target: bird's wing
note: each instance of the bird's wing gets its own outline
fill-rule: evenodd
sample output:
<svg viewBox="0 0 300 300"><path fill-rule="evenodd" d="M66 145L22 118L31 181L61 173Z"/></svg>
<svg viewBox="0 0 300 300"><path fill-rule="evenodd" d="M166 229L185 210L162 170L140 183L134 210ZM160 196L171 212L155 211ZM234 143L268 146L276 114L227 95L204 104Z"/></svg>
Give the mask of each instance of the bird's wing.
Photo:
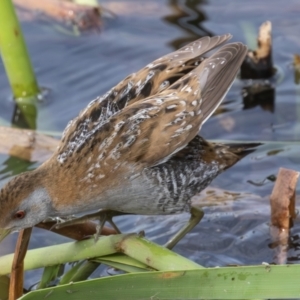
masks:
<svg viewBox="0 0 300 300"><path fill-rule="evenodd" d="M166 161L177 152L182 149L196 136L202 125L218 106L226 94L232 83L247 52L246 46L240 43L232 43L224 46L195 69L180 79L166 90L154 96L128 106L112 117L104 124L95 131L92 138L99 139L99 158L106 160L120 160L138 164L148 167L160 164Z"/></svg>
<svg viewBox="0 0 300 300"><path fill-rule="evenodd" d="M130 75L104 95L95 99L75 118L71 120L64 131L61 143L58 151L63 157L67 158L66 153L71 154L86 141L86 138L97 128L108 120L113 115L128 105L164 90L168 88L173 83L199 65L203 59L202 55L230 39L231 35L227 34L221 36L205 37L193 42L178 50L160 58L149 64L138 72Z"/></svg>
<svg viewBox="0 0 300 300"><path fill-rule="evenodd" d="M208 37L204 37L190 43L185 46L154 61L137 72L130 75L118 84L102 97L94 100L97 108L97 103L100 103L105 106L109 103L113 103L120 110L129 104L131 104L141 99L144 99L166 89L176 81L199 65L203 59L204 54L227 41L232 37L229 33L221 36Z"/></svg>

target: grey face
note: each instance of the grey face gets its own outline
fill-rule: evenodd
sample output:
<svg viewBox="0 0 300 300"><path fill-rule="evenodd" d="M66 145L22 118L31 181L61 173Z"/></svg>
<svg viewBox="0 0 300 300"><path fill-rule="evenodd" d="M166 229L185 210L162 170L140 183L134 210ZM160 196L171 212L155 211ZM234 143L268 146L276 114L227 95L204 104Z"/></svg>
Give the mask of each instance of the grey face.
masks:
<svg viewBox="0 0 300 300"><path fill-rule="evenodd" d="M5 229L10 231L17 231L21 229L31 227L44 220L48 215L51 207L51 203L49 195L44 188L38 188L31 193L25 198L17 202L15 201L11 203L10 202L2 203L2 210L0 213L0 228Z"/></svg>

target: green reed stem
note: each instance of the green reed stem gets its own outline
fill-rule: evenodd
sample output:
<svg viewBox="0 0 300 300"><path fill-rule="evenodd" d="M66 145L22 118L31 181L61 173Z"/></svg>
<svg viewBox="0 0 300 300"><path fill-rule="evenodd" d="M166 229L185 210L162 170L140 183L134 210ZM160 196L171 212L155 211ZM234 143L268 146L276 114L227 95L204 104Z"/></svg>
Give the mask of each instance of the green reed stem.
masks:
<svg viewBox="0 0 300 300"><path fill-rule="evenodd" d="M24 37L11 0L0 0L0 50L2 58L12 91L15 98L31 97L38 94L39 90L35 76L26 47Z"/></svg>

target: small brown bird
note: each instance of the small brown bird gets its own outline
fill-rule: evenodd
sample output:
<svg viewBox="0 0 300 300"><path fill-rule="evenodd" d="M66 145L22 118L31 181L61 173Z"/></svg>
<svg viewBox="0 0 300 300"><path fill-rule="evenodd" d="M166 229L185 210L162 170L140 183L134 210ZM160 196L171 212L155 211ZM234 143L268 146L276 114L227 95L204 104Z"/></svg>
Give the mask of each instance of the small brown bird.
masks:
<svg viewBox="0 0 300 300"><path fill-rule="evenodd" d="M197 135L202 125L218 107L233 82L247 51L246 46L240 43L226 44L206 60L202 55L231 38L228 34L222 36L204 37L174 52L156 60L139 71L129 76L103 96L95 99L73 120L66 127L59 147L52 157L35 170L18 175L5 185L0 193L0 227L10 232L33 226L49 217L65 217L75 214L101 209L118 212L147 215L180 213L191 209L190 198L208 185L218 174L238 161L243 154L243 149L208 142ZM173 247L183 235L198 223L202 216L200 208L192 210L192 216L196 221L182 229L167 246Z"/></svg>

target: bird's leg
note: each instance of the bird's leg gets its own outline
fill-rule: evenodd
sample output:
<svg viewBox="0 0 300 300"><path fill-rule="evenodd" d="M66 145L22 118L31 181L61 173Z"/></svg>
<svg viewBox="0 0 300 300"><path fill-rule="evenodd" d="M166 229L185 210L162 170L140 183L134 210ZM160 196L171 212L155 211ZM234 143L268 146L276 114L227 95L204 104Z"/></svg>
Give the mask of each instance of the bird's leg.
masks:
<svg viewBox="0 0 300 300"><path fill-rule="evenodd" d="M95 213L96 217L100 221L96 228L96 232L94 236L95 242L98 240L99 236L101 233L105 223L108 222L115 230L119 235L121 232L112 219L115 216L127 214L121 212L110 210L102 210L100 211Z"/></svg>
<svg viewBox="0 0 300 300"><path fill-rule="evenodd" d="M95 239L97 240L99 235L101 232L106 221L107 222L114 228L118 234L120 231L112 219L115 215L116 216L127 214L121 212L110 210L101 210L94 213L85 215L81 217L66 221L65 222L54 225L55 229L59 229L63 227L70 226L76 224L83 223L89 221L98 219L100 222L96 229Z"/></svg>
<svg viewBox="0 0 300 300"><path fill-rule="evenodd" d="M186 234L190 231L200 222L204 215L204 213L202 209L198 207L194 206L192 206L191 209L191 215L190 219L185 225L185 226L178 231L164 246L169 249L172 249Z"/></svg>

